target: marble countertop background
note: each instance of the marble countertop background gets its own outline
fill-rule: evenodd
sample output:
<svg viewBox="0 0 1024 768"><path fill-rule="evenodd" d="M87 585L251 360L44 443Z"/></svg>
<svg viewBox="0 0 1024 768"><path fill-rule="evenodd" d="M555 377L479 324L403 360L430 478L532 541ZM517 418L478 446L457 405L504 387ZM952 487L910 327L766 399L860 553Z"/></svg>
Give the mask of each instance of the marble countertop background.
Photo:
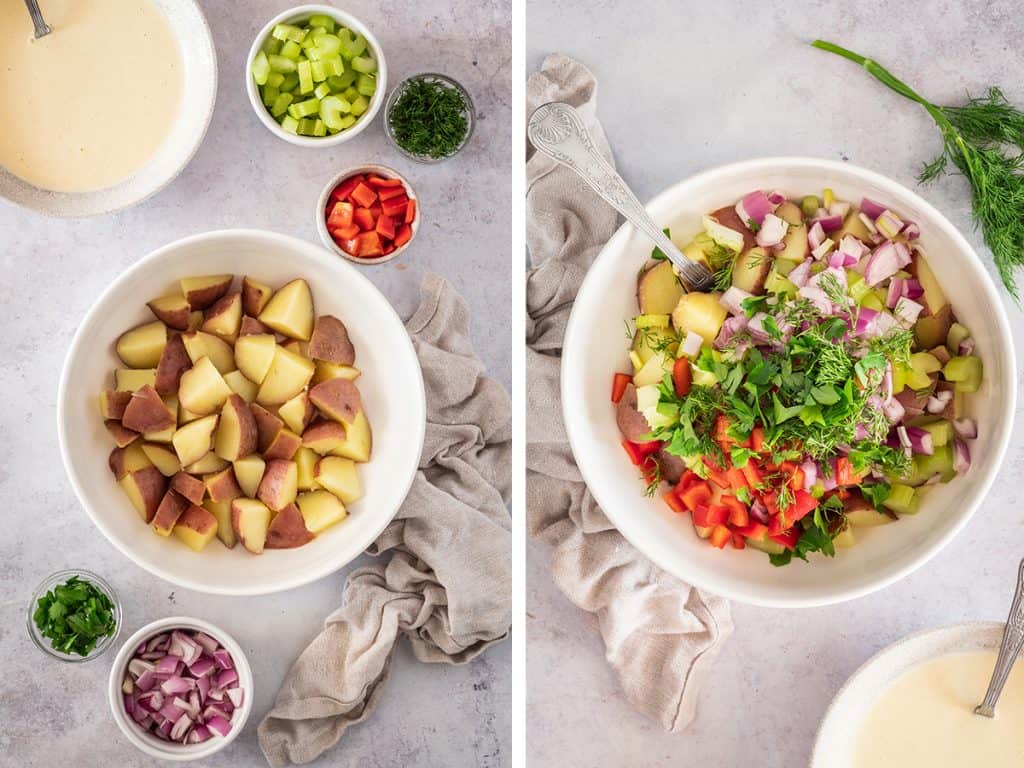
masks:
<svg viewBox="0 0 1024 768"><path fill-rule="evenodd" d="M436 166L421 166L405 159L386 141L381 117L354 142L323 151L296 148L276 138L259 123L248 102L242 80L247 48L266 20L295 3L273 0L228 3L203 1L215 37L220 76L216 110L204 144L181 176L154 198L121 214L82 221L51 220L0 201L0 326L5 343L0 370L0 506L5 533L0 541L0 652L3 674L0 683L0 764L44 768L58 765L140 767L154 764L124 740L108 712L106 681L113 653L85 665L62 664L43 657L30 642L23 622L31 591L49 573L70 566L90 568L107 577L124 602L126 634L161 616L180 614L212 619L235 636L248 654L256 679L256 704L248 726L231 748L197 765L225 768L264 765L254 732L293 659L318 632L326 615L337 606L347 568L306 587L267 597L229 599L182 590L140 569L117 552L85 516L62 469L55 420L57 384L66 349L79 321L104 287L142 255L177 238L210 229L257 226L318 242L313 212L323 185L342 168L369 161L394 166L417 187L425 222L411 251L394 263L366 270L404 318L418 306L421 275L432 270L451 281L472 307L475 345L494 377L510 389L513 299L507 286L516 278L518 224L512 221L511 80L510 0L434 2L346 0L344 7L370 24L384 48L393 82L420 71L443 71L463 83L474 98L479 120L472 143L459 157ZM313 765L439 768L506 765L510 750L511 646L503 643L466 666L420 665L402 642L377 712Z"/></svg>
<svg viewBox="0 0 1024 768"><path fill-rule="evenodd" d="M593 70L599 81L598 110L621 172L643 200L696 171L732 161L770 155L808 155L851 162L879 171L914 189L946 214L991 266L991 257L971 223L968 186L959 176L917 188L915 174L940 148L939 134L925 113L843 60L809 48L805 43L820 36L877 59L937 103L951 103L999 83L1012 103L1024 104L1024 28L1015 2L890 2L776 4L752 2L688 3L654 0L641 4L599 0L527 0L527 69L535 72L547 52L575 55ZM1005 619L1020 558L1024 555L1024 518L1018 505L1024 474L1024 436L1013 439L995 486L969 528L924 568L883 592L839 606L784 612L734 605L735 633L725 646L699 702L697 719L683 734L668 734L628 706L603 658L600 638L547 577L548 548L530 542L527 567L528 749L531 766L671 768L735 767L790 768L807 764L820 715L848 675L877 650L909 632L964 620ZM1019 361L1024 360L1024 317L1006 298Z"/></svg>

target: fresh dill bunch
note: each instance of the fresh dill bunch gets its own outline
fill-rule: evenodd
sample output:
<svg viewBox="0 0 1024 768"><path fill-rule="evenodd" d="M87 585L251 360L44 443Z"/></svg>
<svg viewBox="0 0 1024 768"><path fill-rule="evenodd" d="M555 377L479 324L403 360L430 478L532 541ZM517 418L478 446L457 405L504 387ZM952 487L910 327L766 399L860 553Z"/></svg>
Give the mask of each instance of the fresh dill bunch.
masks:
<svg viewBox="0 0 1024 768"><path fill-rule="evenodd" d="M1010 294L1019 301L1014 272L1024 265L1024 112L1009 104L999 89L991 87L985 97L975 98L960 106L938 106L925 99L875 61L823 40L815 40L811 45L857 63L890 89L923 106L941 131L943 140L943 153L925 165L919 177L921 184L933 180L946 171L950 161L971 185L973 217L981 229L985 243L991 250L1002 281Z"/></svg>

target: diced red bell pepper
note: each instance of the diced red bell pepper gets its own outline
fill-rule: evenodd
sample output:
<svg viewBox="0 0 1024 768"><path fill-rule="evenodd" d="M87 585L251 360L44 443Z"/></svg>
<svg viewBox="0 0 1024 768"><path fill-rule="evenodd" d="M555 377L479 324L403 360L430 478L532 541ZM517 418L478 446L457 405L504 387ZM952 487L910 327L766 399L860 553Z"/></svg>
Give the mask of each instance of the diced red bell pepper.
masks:
<svg viewBox="0 0 1024 768"><path fill-rule="evenodd" d="M382 255L387 255L391 253L396 249L393 243L389 243L384 246Z"/></svg>
<svg viewBox="0 0 1024 768"><path fill-rule="evenodd" d="M402 247L412 239L412 230L410 224L403 224L398 228L393 242L396 248Z"/></svg>
<svg viewBox="0 0 1024 768"><path fill-rule="evenodd" d="M375 230L383 238L393 240L395 235L395 230L394 221L387 215L381 214L377 220Z"/></svg>
<svg viewBox="0 0 1024 768"><path fill-rule="evenodd" d="M798 490L794 492L794 501L786 511L786 516L792 523L801 519L817 507L819 503L811 494L803 490Z"/></svg>
<svg viewBox="0 0 1024 768"><path fill-rule="evenodd" d="M347 201L352 191L365 179L361 174L357 174L343 181L335 187L331 194L331 199L336 202L341 201Z"/></svg>
<svg viewBox="0 0 1024 768"><path fill-rule="evenodd" d="M765 433L763 427L759 426L755 426L752 431L750 437L751 447L755 452L760 453L764 451L764 445Z"/></svg>
<svg viewBox="0 0 1024 768"><path fill-rule="evenodd" d="M621 373L616 373L613 378L613 383L611 401L616 404L619 403L628 384L632 383L632 375Z"/></svg>
<svg viewBox="0 0 1024 768"><path fill-rule="evenodd" d="M741 535L734 532L732 535L732 544L734 549L742 550L746 548L746 543L745 538Z"/></svg>
<svg viewBox="0 0 1024 768"><path fill-rule="evenodd" d="M701 504L693 513L693 519L695 524L701 527L709 527L719 525L725 525L728 519L729 511L727 507L719 504Z"/></svg>
<svg viewBox="0 0 1024 768"><path fill-rule="evenodd" d="M746 526L749 522L749 514L746 506L735 496L723 495L720 500L721 504L726 507L729 511L728 523L732 526Z"/></svg>
<svg viewBox="0 0 1024 768"><path fill-rule="evenodd" d="M676 491L680 494L696 484L704 482L701 477L691 470L686 470L680 479L676 486Z"/></svg>
<svg viewBox="0 0 1024 768"><path fill-rule="evenodd" d="M348 226L329 229L335 240L347 240L354 239L361 231L358 225L353 223Z"/></svg>
<svg viewBox="0 0 1024 768"><path fill-rule="evenodd" d="M752 459L748 459L746 465L742 467L742 471L747 481L751 488L757 488L761 486L763 482L763 478L761 473Z"/></svg>
<svg viewBox="0 0 1024 768"><path fill-rule="evenodd" d="M354 206L348 202L335 202L327 219L327 226L329 230L337 228L345 228L349 226L353 223Z"/></svg>
<svg viewBox="0 0 1024 768"><path fill-rule="evenodd" d="M371 187L378 189L392 188L404 186L401 180L396 178L386 178L376 175L371 175L366 179L366 183Z"/></svg>
<svg viewBox="0 0 1024 768"><path fill-rule="evenodd" d="M703 507L709 505L713 494L709 484L705 480L694 484L678 495L680 499L689 510L693 513L699 507Z"/></svg>
<svg viewBox="0 0 1024 768"><path fill-rule="evenodd" d="M750 487L743 472L735 467L731 467L726 470L726 476L733 491L738 491L742 489L747 489Z"/></svg>
<svg viewBox="0 0 1024 768"><path fill-rule="evenodd" d="M392 198L381 203L382 207L384 213L396 219L404 220L408 199L404 194L400 196Z"/></svg>
<svg viewBox="0 0 1024 768"><path fill-rule="evenodd" d="M804 486L805 473L800 465L792 461L785 461L779 466L779 470L787 476L787 483L792 490L802 490Z"/></svg>
<svg viewBox="0 0 1024 768"><path fill-rule="evenodd" d="M376 225L371 211L365 207L355 208L353 216L354 222L365 232L372 231Z"/></svg>
<svg viewBox="0 0 1024 768"><path fill-rule="evenodd" d="M842 456L837 459L835 464L836 482L838 486L858 485L864 477L864 474L855 472L848 457Z"/></svg>
<svg viewBox="0 0 1024 768"><path fill-rule="evenodd" d="M776 534L769 533L769 539L784 546L790 550L794 549L800 538L801 532L795 528L791 528L783 532Z"/></svg>
<svg viewBox="0 0 1024 768"><path fill-rule="evenodd" d="M417 210L417 202L416 198L410 198L407 205L404 222L407 224L411 224L415 219Z"/></svg>
<svg viewBox="0 0 1024 768"><path fill-rule="evenodd" d="M677 513L682 514L688 511L674 490L665 493L663 498L670 508Z"/></svg>
<svg viewBox="0 0 1024 768"><path fill-rule="evenodd" d="M627 440L622 440L623 447L629 456L632 463L636 466L641 466L647 457L654 453L660 448L661 444L659 441L651 441L643 443L638 443Z"/></svg>
<svg viewBox="0 0 1024 768"><path fill-rule="evenodd" d="M657 474L658 466L657 462L653 456L648 456L641 465L641 473L645 482L649 485L659 479L659 475Z"/></svg>
<svg viewBox="0 0 1024 768"><path fill-rule="evenodd" d="M712 546L720 549L724 547L727 542L731 539L732 535L731 531L725 525L716 525L712 531L709 540Z"/></svg>
<svg viewBox="0 0 1024 768"><path fill-rule="evenodd" d="M708 468L707 473L708 479L717 485L719 488L726 489L730 488L729 480L724 472Z"/></svg>
<svg viewBox="0 0 1024 768"><path fill-rule="evenodd" d="M777 498L777 494L773 491L762 493L760 497L762 502L766 507L770 515L778 515L780 511Z"/></svg>
<svg viewBox="0 0 1024 768"><path fill-rule="evenodd" d="M692 382L692 373L689 360L685 356L677 359L674 364L672 374L674 389L677 396L681 398L686 397L689 393Z"/></svg>
<svg viewBox="0 0 1024 768"><path fill-rule="evenodd" d="M733 528L734 533L739 534L747 538L761 539L768 535L768 527L756 521L752 521L744 526L738 526Z"/></svg>
<svg viewBox="0 0 1024 768"><path fill-rule="evenodd" d="M400 186L392 187L379 189L377 193L379 198L382 202L391 199L401 196L406 194L404 187Z"/></svg>
<svg viewBox="0 0 1024 768"><path fill-rule="evenodd" d="M351 200L361 207L368 208L377 200L377 196L376 192L364 183L359 182L351 192L349 196Z"/></svg>
<svg viewBox="0 0 1024 768"><path fill-rule="evenodd" d="M359 252L357 256L364 257L374 257L383 255L383 247L379 237L376 232L371 231L360 234L357 238Z"/></svg>
<svg viewBox="0 0 1024 768"><path fill-rule="evenodd" d="M724 451L728 452L735 443L735 442L728 434L730 423L727 417L723 415L719 415L716 419L713 438L721 446Z"/></svg>
<svg viewBox="0 0 1024 768"><path fill-rule="evenodd" d="M768 529L769 536L779 535L791 527L791 523L786 519L786 515L784 513L780 513L770 518Z"/></svg>

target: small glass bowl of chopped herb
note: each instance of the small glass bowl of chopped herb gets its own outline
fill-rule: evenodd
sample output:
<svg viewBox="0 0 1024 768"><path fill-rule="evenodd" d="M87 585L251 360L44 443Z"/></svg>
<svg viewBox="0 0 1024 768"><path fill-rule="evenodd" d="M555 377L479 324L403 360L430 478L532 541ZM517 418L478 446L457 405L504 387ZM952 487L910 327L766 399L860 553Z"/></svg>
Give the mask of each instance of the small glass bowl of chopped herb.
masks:
<svg viewBox="0 0 1024 768"><path fill-rule="evenodd" d="M464 87L452 78L436 73L421 73L405 79L391 92L385 105L385 128L387 136L401 153L415 161L425 163L436 163L454 156L467 144L474 131L476 118L473 102Z"/></svg>
<svg viewBox="0 0 1024 768"><path fill-rule="evenodd" d="M46 578L35 590L28 608L27 625L30 637L41 650L54 658L73 663L89 661L102 655L117 640L122 624L121 604L109 583L96 574L85 569L60 570Z"/></svg>

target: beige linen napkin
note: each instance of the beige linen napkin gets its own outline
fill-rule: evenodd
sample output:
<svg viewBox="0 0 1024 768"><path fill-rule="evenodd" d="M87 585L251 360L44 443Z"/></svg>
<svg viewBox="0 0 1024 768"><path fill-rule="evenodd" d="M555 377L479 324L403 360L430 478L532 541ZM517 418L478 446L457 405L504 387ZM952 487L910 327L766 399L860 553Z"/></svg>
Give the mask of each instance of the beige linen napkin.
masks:
<svg viewBox="0 0 1024 768"><path fill-rule="evenodd" d="M295 662L257 732L261 747L271 767L310 762L338 741L345 729L370 715L388 676L392 651L400 636L407 637L418 660L430 662L464 663L507 636L511 621L511 534L507 508L510 486L511 415L509 396L499 384L486 377L469 340L469 310L450 284L433 275L424 278L422 304L407 325L421 364L427 395L427 426L420 468L407 498L394 520L369 550L372 555L392 554L388 560L352 571L344 587L341 607L326 619L325 627Z"/></svg>
<svg viewBox="0 0 1024 768"><path fill-rule="evenodd" d="M630 703L671 731L683 729L694 717L696 694L723 641L731 634L733 626L727 601L702 592L665 573L634 549L608 521L583 483L571 452L562 421L559 387L561 343L575 296L591 262L615 230L617 215L573 173L536 152L527 161L527 242L532 267L527 276L527 398L527 517L530 534L554 546L550 570L557 585L573 603L596 617L606 648L606 654ZM547 101L566 101L579 109L602 153L611 161L611 152L595 115L596 79L582 64L562 55L550 55L527 83L527 115Z"/></svg>

